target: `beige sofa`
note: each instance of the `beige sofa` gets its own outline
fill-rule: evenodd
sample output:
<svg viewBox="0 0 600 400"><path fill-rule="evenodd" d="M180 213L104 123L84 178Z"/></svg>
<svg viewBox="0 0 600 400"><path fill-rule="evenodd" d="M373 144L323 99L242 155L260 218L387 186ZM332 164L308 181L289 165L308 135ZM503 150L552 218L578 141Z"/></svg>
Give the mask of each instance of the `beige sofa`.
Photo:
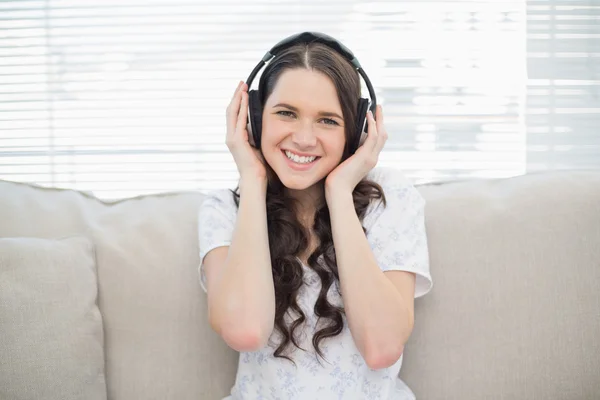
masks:
<svg viewBox="0 0 600 400"><path fill-rule="evenodd" d="M203 195L192 191L138 197L115 202L104 202L78 191L43 188L0 180L0 399L109 399L113 400L220 399L227 394L235 378L237 355L207 326L206 298L198 283L197 211ZM401 376L421 399L600 399L600 171L567 171L530 174L511 178L417 186L427 201L426 215L434 289L416 302L416 326L406 349Z"/></svg>

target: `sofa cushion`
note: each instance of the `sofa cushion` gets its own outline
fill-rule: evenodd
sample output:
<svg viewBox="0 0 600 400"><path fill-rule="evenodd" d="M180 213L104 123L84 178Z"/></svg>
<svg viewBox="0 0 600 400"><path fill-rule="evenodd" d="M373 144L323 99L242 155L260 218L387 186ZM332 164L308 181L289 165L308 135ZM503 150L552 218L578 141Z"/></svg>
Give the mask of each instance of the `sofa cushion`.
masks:
<svg viewBox="0 0 600 400"><path fill-rule="evenodd" d="M75 236L60 239L24 238L0 238L0 399L95 400L107 399L104 369L102 318L97 304L97 277L93 245L87 237Z"/></svg>

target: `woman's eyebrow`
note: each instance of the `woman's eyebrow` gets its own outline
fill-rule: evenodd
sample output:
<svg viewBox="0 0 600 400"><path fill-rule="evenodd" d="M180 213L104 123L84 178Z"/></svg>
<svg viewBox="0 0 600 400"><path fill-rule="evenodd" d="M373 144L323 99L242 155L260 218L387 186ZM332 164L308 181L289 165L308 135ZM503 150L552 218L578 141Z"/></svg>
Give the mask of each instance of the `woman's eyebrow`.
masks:
<svg viewBox="0 0 600 400"><path fill-rule="evenodd" d="M343 120L343 118L338 114L334 112L323 111L319 111L318 115L325 116L331 116L339 118L339 119ZM295 107L286 103L279 103L275 105L272 107L276 107L281 106L289 109L293 111L298 112L298 108Z"/></svg>

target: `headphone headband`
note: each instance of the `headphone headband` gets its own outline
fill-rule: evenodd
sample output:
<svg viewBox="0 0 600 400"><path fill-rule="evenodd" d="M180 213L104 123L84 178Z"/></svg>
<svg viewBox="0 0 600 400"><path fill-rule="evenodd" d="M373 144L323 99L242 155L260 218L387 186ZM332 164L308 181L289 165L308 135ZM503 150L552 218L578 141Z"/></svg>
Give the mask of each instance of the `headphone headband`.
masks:
<svg viewBox="0 0 600 400"><path fill-rule="evenodd" d="M315 42L321 43L329 47L337 52L350 62L362 77L367 87L371 101L371 109L375 113L376 101L376 96L372 85L368 77L357 59L352 52L347 47L337 40L326 34L318 32L304 32L287 37L280 41L267 52L253 70L247 79L246 83L249 90L254 79L260 70L265 64L284 50L297 44L302 43L307 44Z"/></svg>

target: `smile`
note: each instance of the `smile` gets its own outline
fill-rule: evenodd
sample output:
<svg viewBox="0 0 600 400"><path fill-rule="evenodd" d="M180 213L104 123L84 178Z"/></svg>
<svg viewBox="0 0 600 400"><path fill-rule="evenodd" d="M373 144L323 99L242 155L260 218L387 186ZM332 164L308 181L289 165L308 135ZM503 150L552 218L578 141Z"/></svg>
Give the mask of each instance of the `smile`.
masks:
<svg viewBox="0 0 600 400"><path fill-rule="evenodd" d="M300 156L294 154L286 150L282 150L282 154L286 159L289 166L293 169L302 171L310 169L321 157L317 156L312 156L308 157Z"/></svg>

